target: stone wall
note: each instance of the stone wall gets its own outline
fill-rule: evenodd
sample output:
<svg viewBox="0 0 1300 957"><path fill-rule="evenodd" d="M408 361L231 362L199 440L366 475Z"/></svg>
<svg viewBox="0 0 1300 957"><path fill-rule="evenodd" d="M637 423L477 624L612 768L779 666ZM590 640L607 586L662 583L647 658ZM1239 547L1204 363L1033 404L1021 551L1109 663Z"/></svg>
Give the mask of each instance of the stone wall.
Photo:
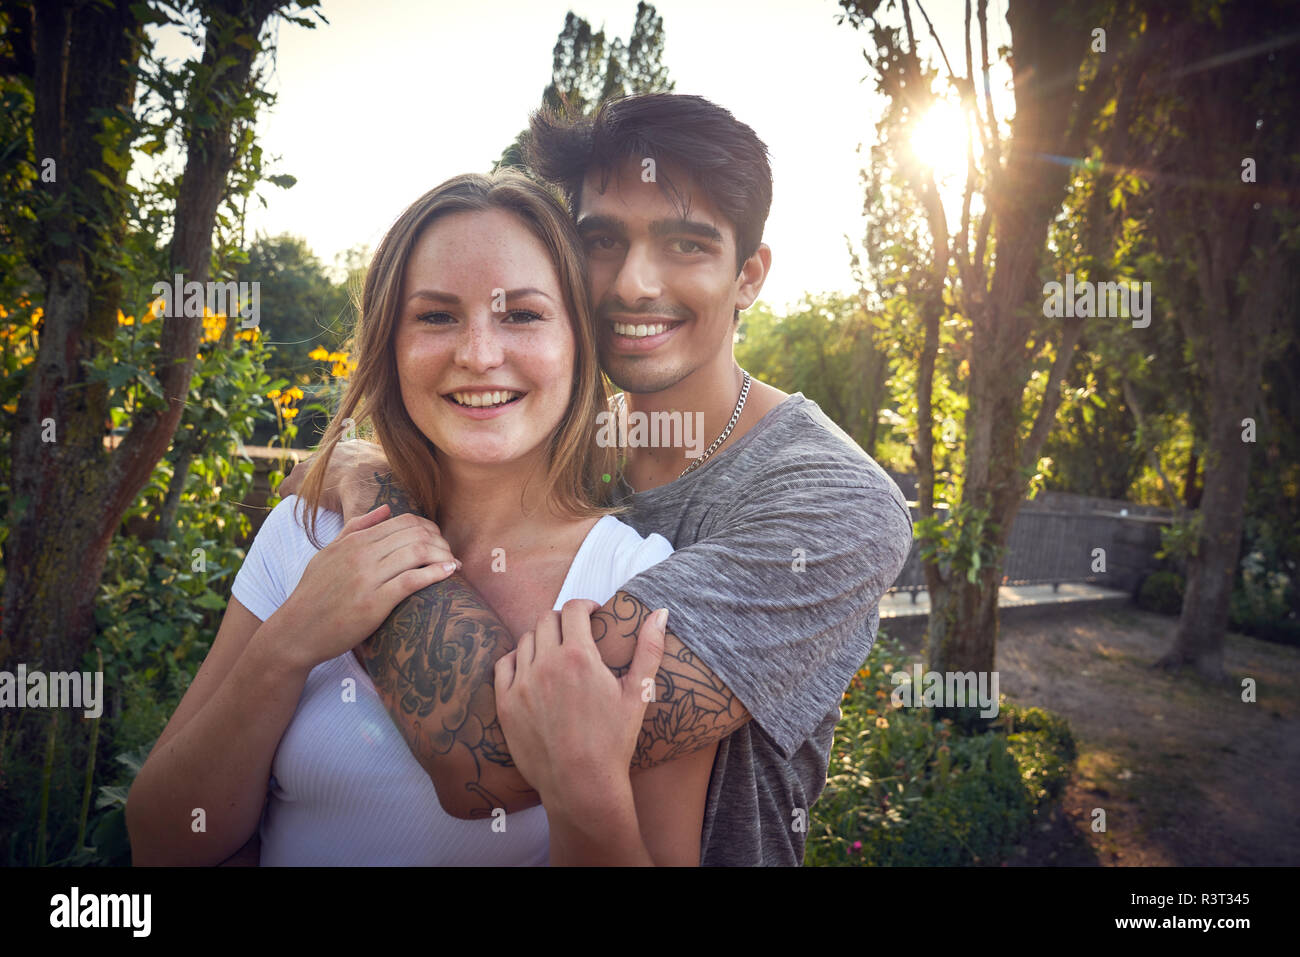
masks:
<svg viewBox="0 0 1300 957"><path fill-rule="evenodd" d="M1010 534L1009 551L1003 565L1008 581L1021 582L1085 581L1135 594L1146 576L1165 565L1156 555L1161 546L1161 529L1177 518L1170 509L1105 498L1046 491L1022 505ZM916 545L894 587L897 592L924 589L924 578ZM1092 549L1097 547L1105 548L1105 573L1092 571ZM910 475L894 475L905 495L915 491L915 483ZM913 519L919 518L913 501Z"/></svg>

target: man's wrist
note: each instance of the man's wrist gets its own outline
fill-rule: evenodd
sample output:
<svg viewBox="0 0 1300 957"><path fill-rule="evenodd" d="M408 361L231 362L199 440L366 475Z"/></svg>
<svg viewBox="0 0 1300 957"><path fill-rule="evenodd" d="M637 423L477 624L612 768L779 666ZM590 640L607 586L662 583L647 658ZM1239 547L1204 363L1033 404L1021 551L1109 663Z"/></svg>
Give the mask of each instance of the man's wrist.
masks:
<svg viewBox="0 0 1300 957"><path fill-rule="evenodd" d="M640 834L633 793L628 780L619 783L611 782L594 789L588 787L570 796L558 797L552 792L550 800L543 795L543 806L547 809L552 865L654 865Z"/></svg>
<svg viewBox="0 0 1300 957"><path fill-rule="evenodd" d="M426 518L412 496L397 484L395 475L386 466L382 468L373 468L364 480L359 480L346 490L344 511L345 519L365 514L382 505L388 504L391 518L406 513L413 513ZM354 509L355 515L347 514Z"/></svg>
<svg viewBox="0 0 1300 957"><path fill-rule="evenodd" d="M634 807L633 794L628 773L624 771L621 775L616 772L604 773L574 773L552 783L547 790L539 790L548 812L567 820L581 821L598 820L620 814L628 807Z"/></svg>

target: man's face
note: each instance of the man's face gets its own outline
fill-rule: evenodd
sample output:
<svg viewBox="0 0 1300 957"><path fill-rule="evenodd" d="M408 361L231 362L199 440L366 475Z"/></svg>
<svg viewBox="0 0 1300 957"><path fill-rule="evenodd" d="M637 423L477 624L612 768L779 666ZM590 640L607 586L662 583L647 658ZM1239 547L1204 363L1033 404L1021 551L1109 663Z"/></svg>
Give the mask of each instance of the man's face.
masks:
<svg viewBox="0 0 1300 957"><path fill-rule="evenodd" d="M600 360L606 373L620 387L632 393L654 393L673 386L730 348L734 331L733 310L747 308L754 300L737 271L734 228L681 171L659 167L658 174L666 173L683 198L681 203L658 182L644 182L642 163L633 157L612 171L602 194L600 172L588 173L579 198L576 223L588 255L589 283Z"/></svg>

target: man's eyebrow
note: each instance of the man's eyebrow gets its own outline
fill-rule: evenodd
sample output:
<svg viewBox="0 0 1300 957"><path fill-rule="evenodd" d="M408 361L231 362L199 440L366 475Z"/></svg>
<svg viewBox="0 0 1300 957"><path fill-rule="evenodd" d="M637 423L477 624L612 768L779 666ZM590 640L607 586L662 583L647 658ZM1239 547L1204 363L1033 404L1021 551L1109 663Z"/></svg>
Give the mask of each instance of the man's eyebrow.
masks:
<svg viewBox="0 0 1300 957"><path fill-rule="evenodd" d="M651 235L660 238L677 235L691 235L710 240L719 244L724 244L724 238L721 232L709 223L683 218L654 221L649 228ZM607 232L625 239L628 231L621 221L612 217L603 215L591 215L584 218L577 223L578 232L583 235L599 231Z"/></svg>
<svg viewBox="0 0 1300 957"><path fill-rule="evenodd" d="M407 301L422 299L454 305L458 305L462 302L459 296L438 290L423 289L416 291L409 296ZM530 295L536 295L554 301L550 295L543 291L534 287L522 287L505 291L505 299L509 300Z"/></svg>
<svg viewBox="0 0 1300 957"><path fill-rule="evenodd" d="M585 217L577 222L576 227L580 235L596 231L604 231L622 237L626 237L626 229L622 222L616 218L604 215L591 215Z"/></svg>
<svg viewBox="0 0 1300 957"><path fill-rule="evenodd" d="M724 238L720 231L710 224L700 221L680 218L676 219L655 221L650 226L651 236L662 237L686 234L708 239L720 244L724 243Z"/></svg>

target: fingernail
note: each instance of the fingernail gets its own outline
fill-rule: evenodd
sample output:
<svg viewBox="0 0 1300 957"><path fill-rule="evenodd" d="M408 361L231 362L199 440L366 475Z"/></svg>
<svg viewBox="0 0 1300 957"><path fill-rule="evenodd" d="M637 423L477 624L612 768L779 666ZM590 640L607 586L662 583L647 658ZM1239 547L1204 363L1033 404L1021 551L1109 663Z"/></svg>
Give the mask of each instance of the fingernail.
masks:
<svg viewBox="0 0 1300 957"><path fill-rule="evenodd" d="M459 562L450 562L445 564L444 562L443 567L446 571L453 572L457 570L459 566Z"/></svg>
<svg viewBox="0 0 1300 957"><path fill-rule="evenodd" d="M653 627L662 632L666 631L666 622L668 615L668 608L661 608L654 613L651 622Z"/></svg>

